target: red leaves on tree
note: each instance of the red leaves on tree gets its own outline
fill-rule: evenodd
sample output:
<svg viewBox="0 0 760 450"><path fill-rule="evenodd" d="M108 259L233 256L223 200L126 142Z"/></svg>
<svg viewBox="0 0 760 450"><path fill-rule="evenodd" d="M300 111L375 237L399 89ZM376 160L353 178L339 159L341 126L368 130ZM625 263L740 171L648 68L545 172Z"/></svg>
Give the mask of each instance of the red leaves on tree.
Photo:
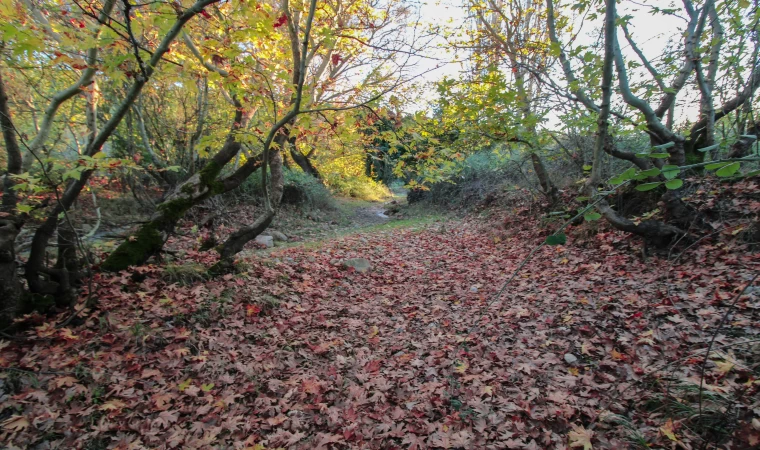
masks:
<svg viewBox="0 0 760 450"><path fill-rule="evenodd" d="M273 28L276 29L282 26L287 23L287 15L283 14L278 19L277 18L273 24Z"/></svg>

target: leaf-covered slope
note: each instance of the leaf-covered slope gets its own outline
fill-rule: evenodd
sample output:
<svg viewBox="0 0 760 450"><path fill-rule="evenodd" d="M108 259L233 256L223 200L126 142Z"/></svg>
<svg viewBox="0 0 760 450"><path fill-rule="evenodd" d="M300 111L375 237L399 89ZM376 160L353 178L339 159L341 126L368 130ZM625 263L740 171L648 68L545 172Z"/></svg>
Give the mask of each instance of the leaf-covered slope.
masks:
<svg viewBox="0 0 760 450"><path fill-rule="evenodd" d="M399 230L345 237L318 249L290 248L274 254L273 259L248 261L248 272L186 287L167 283L158 267L139 269L136 274L96 279L100 312L78 328L58 329L43 323L27 341L2 341L1 440L18 448L262 448L464 448L624 448L635 429L651 442L696 439L684 423L667 421L661 410L646 410L643 403L666 391L665 380L698 382L704 349L729 302L760 264L757 257L738 252L730 229L720 238L691 250L674 265L653 257L644 263L625 235L603 232L590 239L585 248L559 246L543 248L499 301L489 303L501 283L540 238L531 222L515 220L507 231L481 222L452 222L419 231ZM728 395L743 388L745 403L756 398L758 387L741 358L753 354L735 343L758 338L757 296L743 296L714 348L736 353L709 363L705 385L708 391ZM368 258L373 268L365 274L344 269L341 260L354 257ZM629 416L629 427L601 415L605 411ZM747 426L738 438L746 445L759 435Z"/></svg>

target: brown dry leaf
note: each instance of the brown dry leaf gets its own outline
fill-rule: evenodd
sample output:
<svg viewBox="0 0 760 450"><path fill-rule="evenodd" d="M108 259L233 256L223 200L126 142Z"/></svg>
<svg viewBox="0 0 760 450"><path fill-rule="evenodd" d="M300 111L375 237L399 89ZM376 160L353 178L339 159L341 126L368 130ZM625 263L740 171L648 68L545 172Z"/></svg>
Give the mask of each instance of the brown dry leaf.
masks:
<svg viewBox="0 0 760 450"><path fill-rule="evenodd" d="M583 447L583 450L589 450L593 448L591 441L593 434L593 430L587 430L581 426L573 425L573 430L569 432L569 446L572 448L579 447Z"/></svg>
<svg viewBox="0 0 760 450"><path fill-rule="evenodd" d="M9 430L15 432L21 431L27 428L30 424L28 420L23 416L17 415L9 418L2 422L3 429Z"/></svg>

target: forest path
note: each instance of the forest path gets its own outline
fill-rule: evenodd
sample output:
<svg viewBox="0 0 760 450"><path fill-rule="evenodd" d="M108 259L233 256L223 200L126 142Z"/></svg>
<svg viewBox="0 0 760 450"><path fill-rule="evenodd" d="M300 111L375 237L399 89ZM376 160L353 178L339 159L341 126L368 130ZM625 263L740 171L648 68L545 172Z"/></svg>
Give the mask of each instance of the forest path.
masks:
<svg viewBox="0 0 760 450"><path fill-rule="evenodd" d="M224 447L237 446L295 449L392 448L567 448L569 439L593 438L594 448L626 448L626 428L597 420L607 408L624 412L652 394L640 379L655 368L677 363L662 372L696 373L686 357L711 339L704 327L716 327L722 316L714 301L731 299L731 290L746 283L745 275L760 266L755 257L720 251L695 253L685 269L672 270L667 259L642 260L617 233L603 233L587 246L547 246L539 250L498 301L492 297L532 248L544 239L537 224L517 218L507 230L496 220L448 220L437 222L392 221L322 240L243 257L239 272L187 284L168 278L160 265L141 268L140 276L104 275L93 284L99 307L84 323L63 329L35 328L30 340L7 343L1 355L7 365L36 371L33 378L21 380L13 395L0 398L0 408L13 408L15 421L27 421L13 439L23 449L26 443L54 439L58 448L87 448L95 438L158 447L170 442L173 448ZM736 337L721 337L721 345L758 336L753 317L757 300L745 299L735 309L731 325ZM632 415L653 443L662 443L659 428ZM368 260L369 270L357 271L344 262L359 258ZM202 261L206 254L188 251L187 258ZM85 376L73 368L86 367Z"/></svg>
<svg viewBox="0 0 760 450"><path fill-rule="evenodd" d="M307 245L313 245L351 234L387 229L415 228L421 225L436 221L444 220L444 215L438 213L411 211L406 208L406 199L400 194L380 201L368 201L349 198L335 198L335 210L313 210L306 212L299 210L283 210L275 220L272 228L282 232L293 239L286 243L278 244L278 247L289 247Z"/></svg>

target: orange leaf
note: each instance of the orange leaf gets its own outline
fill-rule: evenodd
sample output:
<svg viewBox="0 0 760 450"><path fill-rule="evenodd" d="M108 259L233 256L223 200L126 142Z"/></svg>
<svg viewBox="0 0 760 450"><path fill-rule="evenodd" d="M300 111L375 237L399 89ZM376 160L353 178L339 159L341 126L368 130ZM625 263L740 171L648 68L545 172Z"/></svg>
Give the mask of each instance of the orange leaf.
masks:
<svg viewBox="0 0 760 450"><path fill-rule="evenodd" d="M668 420L660 429L661 432L672 441L677 442L678 442L678 439L674 431L674 425L672 421L672 419L668 419Z"/></svg>

